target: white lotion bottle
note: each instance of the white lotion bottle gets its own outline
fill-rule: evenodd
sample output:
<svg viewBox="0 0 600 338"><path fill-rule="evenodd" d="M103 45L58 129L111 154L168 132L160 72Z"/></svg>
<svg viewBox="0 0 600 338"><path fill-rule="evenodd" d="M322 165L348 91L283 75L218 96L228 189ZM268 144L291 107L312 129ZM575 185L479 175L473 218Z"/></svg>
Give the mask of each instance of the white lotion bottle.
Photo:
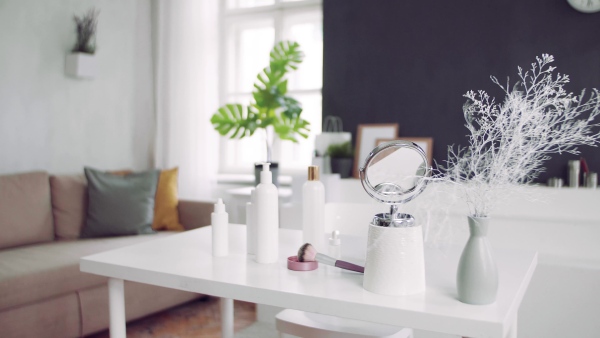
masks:
<svg viewBox="0 0 600 338"><path fill-rule="evenodd" d="M225 210L225 206L221 198L219 198L217 204L214 205L214 211L211 215L212 233L212 252L213 256L218 257L228 256L228 224L228 215Z"/></svg>
<svg viewBox="0 0 600 338"><path fill-rule="evenodd" d="M263 264L268 264L278 262L278 238L279 226L278 203L278 191L276 187L272 182L272 174L269 170L270 163L263 163L263 169L260 175L260 183L257 187L255 193L256 201L255 205L256 219L256 262Z"/></svg>
<svg viewBox="0 0 600 338"><path fill-rule="evenodd" d="M303 239L304 243L310 243L319 251L324 251L324 221L325 189L323 183L319 179L319 166L308 166L308 181L304 183L303 188L302 221Z"/></svg>
<svg viewBox="0 0 600 338"><path fill-rule="evenodd" d="M256 198L255 189L251 189L251 201L246 203L246 230L247 250L247 254L256 254L256 244L257 240L256 231L257 233L256 224Z"/></svg>

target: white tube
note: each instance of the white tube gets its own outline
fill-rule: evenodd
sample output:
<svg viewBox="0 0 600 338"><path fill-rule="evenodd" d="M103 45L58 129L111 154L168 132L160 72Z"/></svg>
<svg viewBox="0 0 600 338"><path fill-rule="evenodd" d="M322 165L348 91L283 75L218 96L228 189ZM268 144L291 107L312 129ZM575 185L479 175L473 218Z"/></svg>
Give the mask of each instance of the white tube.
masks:
<svg viewBox="0 0 600 338"><path fill-rule="evenodd" d="M225 206L222 201L222 199L219 199L217 204L215 204L215 208L213 213L211 214L212 236L212 252L213 256L218 257L227 256L229 252L228 247L228 215L225 211Z"/></svg>
<svg viewBox="0 0 600 338"><path fill-rule="evenodd" d="M303 186L302 220L303 238L303 242L312 244L318 251L325 251L324 238L325 234L324 227L324 221L325 191L323 183L319 179L319 171L317 166L309 166L308 173L308 179Z"/></svg>

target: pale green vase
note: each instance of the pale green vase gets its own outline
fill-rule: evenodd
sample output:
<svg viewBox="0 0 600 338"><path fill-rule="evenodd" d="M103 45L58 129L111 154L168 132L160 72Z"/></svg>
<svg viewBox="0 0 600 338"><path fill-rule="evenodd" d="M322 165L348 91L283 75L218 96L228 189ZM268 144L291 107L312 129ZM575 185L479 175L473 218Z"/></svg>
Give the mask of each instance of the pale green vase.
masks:
<svg viewBox="0 0 600 338"><path fill-rule="evenodd" d="M498 273L497 268L487 236L488 229L490 218L484 217L473 217L469 216L468 220L470 236L463 250L459 263L457 273L457 284L458 298L461 302L469 304L480 305L490 304L495 302L498 288Z"/></svg>

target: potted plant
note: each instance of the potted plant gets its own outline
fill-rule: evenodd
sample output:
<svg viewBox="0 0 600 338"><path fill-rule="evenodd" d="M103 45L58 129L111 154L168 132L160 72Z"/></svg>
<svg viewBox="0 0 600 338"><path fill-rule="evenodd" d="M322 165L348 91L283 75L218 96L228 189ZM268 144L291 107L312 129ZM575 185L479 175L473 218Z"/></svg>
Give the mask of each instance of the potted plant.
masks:
<svg viewBox="0 0 600 338"><path fill-rule="evenodd" d="M96 71L94 54L96 50L96 32L98 20L99 10L92 8L81 16L74 16L74 20L76 25L76 42L71 52L67 57L66 62L66 68L67 74L75 77L88 78L94 77Z"/></svg>
<svg viewBox="0 0 600 338"><path fill-rule="evenodd" d="M258 129L264 133L267 155L264 161L272 163L272 144L274 136L297 143L297 136L308 138L309 122L301 118L302 108L298 101L287 95L287 81L286 76L288 72L295 70L302 61L304 56L297 42L283 41L274 46L270 53L270 61L269 66L265 68L258 74L252 94L253 100L246 106L237 103L223 105L211 118L211 122L220 135L228 135L232 138L242 138L253 135Z"/></svg>
<svg viewBox="0 0 600 338"><path fill-rule="evenodd" d="M331 144L327 149L326 155L330 157L331 169L332 173L339 173L342 178L347 178L351 176L353 164L354 152L351 142L347 140L347 142L335 144Z"/></svg>
<svg viewBox="0 0 600 338"><path fill-rule="evenodd" d="M498 284L498 276L491 249L486 238L491 215L499 200L507 198L520 191L524 185L533 181L544 169L543 164L552 154L559 153L579 154L577 147L581 145L596 146L600 140L600 134L595 130L600 124L594 120L600 113L600 91L593 89L588 100L584 100L585 92L578 96L566 91L564 87L570 80L568 75L552 73L557 68L549 65L555 60L551 55L544 54L533 62L529 71L518 68L519 81L511 88L507 82L504 86L493 76L492 81L502 89L506 97L502 103L497 103L484 91L469 91L464 96L468 99L463 108L469 134L469 146L455 150L451 145L448 150L448 158L438 177L456 186L469 208L468 222L471 235L463 251L457 271L458 300L472 304L488 304L495 301Z"/></svg>

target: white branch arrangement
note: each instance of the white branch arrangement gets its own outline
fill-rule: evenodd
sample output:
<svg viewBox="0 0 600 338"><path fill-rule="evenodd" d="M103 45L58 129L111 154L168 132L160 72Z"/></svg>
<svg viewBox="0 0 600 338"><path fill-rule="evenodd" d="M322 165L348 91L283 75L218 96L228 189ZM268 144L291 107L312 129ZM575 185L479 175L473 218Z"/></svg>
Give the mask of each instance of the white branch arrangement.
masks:
<svg viewBox="0 0 600 338"><path fill-rule="evenodd" d="M597 89L593 89L588 100L584 102L585 90L578 96L566 92L563 86L569 82L569 76L558 73L554 78L552 72L557 68L548 65L555 60L552 55L544 54L540 57L536 57L537 62L531 64L531 69L525 72L518 66L519 81L510 90L508 81L504 87L494 76L490 78L507 94L503 103L497 105L484 90L467 92L464 96L468 99L463 108L467 128L470 132L468 146L454 150L454 146L449 146L447 164L440 166L436 180L449 181L456 184L468 205L471 216L480 217L489 216L499 199L508 197L524 184L529 183L545 170L543 164L554 153L564 153L579 154L578 145L596 146L600 139L600 133L594 131L600 124L593 120L600 114L600 95Z"/></svg>

